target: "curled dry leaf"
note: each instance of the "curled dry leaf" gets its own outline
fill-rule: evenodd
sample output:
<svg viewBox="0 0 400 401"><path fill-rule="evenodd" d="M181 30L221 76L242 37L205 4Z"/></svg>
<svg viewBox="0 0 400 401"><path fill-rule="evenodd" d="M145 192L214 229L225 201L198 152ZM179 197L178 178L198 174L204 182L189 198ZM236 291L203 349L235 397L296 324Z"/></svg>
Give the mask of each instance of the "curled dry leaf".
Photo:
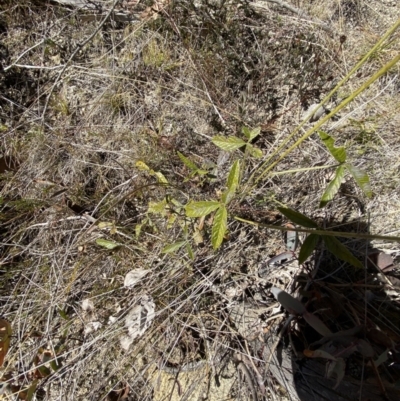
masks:
<svg viewBox="0 0 400 401"><path fill-rule="evenodd" d="M141 269L140 268L132 270L126 274L124 281L124 286L130 288L132 287L149 273L149 270Z"/></svg>
<svg viewBox="0 0 400 401"><path fill-rule="evenodd" d="M121 338L120 343L122 348L126 350L130 348L129 347L136 338L141 337L150 326L155 316L155 304L151 296L145 295L139 301L136 305L132 307L125 319L125 326L128 330L128 335Z"/></svg>
<svg viewBox="0 0 400 401"><path fill-rule="evenodd" d="M3 365L4 359L8 351L10 342L10 338L12 334L12 331L11 326L9 322L3 319L0 319L0 367Z"/></svg>
<svg viewBox="0 0 400 401"><path fill-rule="evenodd" d="M82 302L81 306L84 311L93 311L94 309L94 304L92 300L88 299L84 299Z"/></svg>
<svg viewBox="0 0 400 401"><path fill-rule="evenodd" d="M102 325L101 323L97 321L92 321L94 322L90 322L87 324L86 325L84 330L84 334L87 335L98 330L102 327Z"/></svg>

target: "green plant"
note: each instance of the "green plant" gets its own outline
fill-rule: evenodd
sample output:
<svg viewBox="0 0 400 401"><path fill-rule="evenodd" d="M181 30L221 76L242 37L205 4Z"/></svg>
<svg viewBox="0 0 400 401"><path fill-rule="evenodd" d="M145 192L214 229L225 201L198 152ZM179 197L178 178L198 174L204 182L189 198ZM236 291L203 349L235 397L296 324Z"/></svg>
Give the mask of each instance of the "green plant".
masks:
<svg viewBox="0 0 400 401"><path fill-rule="evenodd" d="M200 201L196 202L192 201L185 206L186 216L191 218L204 217L215 211L212 228L211 242L214 249L218 249L222 243L227 227L228 212L227 207L234 195L240 183L240 161L236 160L231 167L226 184L227 189L221 194L220 201Z"/></svg>
<svg viewBox="0 0 400 401"><path fill-rule="evenodd" d="M334 147L334 139L329 135L323 131L319 131L319 135L324 144L336 161L340 163L335 172L335 176L325 190L321 198L320 207L324 207L328 202L332 200L335 195L338 191L347 171L350 173L356 182L364 192L366 196L370 197L372 196L372 192L368 175L362 170L349 163L346 163L347 156L345 147Z"/></svg>
<svg viewBox="0 0 400 401"><path fill-rule="evenodd" d="M212 142L221 149L225 151L231 152L240 148L244 148L245 156L250 155L256 158L262 158L262 151L250 143L260 134L261 128L259 127L251 130L251 129L247 127L243 127L242 132L247 139L247 141L235 136L223 137L225 136L215 136L212 138Z"/></svg>

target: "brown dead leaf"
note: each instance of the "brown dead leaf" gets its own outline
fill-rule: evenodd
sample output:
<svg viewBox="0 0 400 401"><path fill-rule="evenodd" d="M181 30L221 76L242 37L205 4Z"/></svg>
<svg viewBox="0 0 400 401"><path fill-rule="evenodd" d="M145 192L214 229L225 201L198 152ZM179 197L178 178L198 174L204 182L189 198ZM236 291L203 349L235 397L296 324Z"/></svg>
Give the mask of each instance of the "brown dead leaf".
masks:
<svg viewBox="0 0 400 401"><path fill-rule="evenodd" d="M9 348L10 340L12 334L12 330L11 326L9 322L3 319L0 319L0 367L4 364L4 359L7 353Z"/></svg>

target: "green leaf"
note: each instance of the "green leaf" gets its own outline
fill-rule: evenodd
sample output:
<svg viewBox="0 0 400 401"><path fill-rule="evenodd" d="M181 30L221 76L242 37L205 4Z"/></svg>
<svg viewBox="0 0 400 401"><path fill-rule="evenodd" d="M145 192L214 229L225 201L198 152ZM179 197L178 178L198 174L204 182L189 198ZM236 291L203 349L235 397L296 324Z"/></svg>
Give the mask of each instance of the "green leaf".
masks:
<svg viewBox="0 0 400 401"><path fill-rule="evenodd" d="M242 132L246 138L250 139L251 131L251 129L245 126L242 127Z"/></svg>
<svg viewBox="0 0 400 401"><path fill-rule="evenodd" d="M193 261L195 258L193 250L190 244L191 243L187 243L186 245L186 249L190 259Z"/></svg>
<svg viewBox="0 0 400 401"><path fill-rule="evenodd" d="M168 184L168 182L164 175L160 172L153 172L152 170L152 175L156 176L158 180L159 183L162 184Z"/></svg>
<svg viewBox="0 0 400 401"><path fill-rule="evenodd" d="M222 205L217 211L215 215L212 230L211 240L214 250L218 249L222 243L227 227L227 211L226 206Z"/></svg>
<svg viewBox="0 0 400 401"><path fill-rule="evenodd" d="M349 263L354 266L358 268L364 268L363 264L351 253L348 248L344 245L335 237L324 235L320 237L322 237L326 246L329 251L340 259Z"/></svg>
<svg viewBox="0 0 400 401"><path fill-rule="evenodd" d="M298 259L300 264L304 263L314 250L318 242L319 238L320 237L316 234L310 234L304 241L302 245L299 253L299 257Z"/></svg>
<svg viewBox="0 0 400 401"><path fill-rule="evenodd" d="M367 197L371 197L372 195L372 191L368 175L366 172L352 165L348 164L344 165L349 171L352 176L359 186L363 191Z"/></svg>
<svg viewBox="0 0 400 401"><path fill-rule="evenodd" d="M346 160L346 152L345 147L335 147L334 144L335 140L329 135L323 131L318 131L320 137L323 142L333 157L340 163L344 163Z"/></svg>
<svg viewBox="0 0 400 401"><path fill-rule="evenodd" d="M252 130L251 130L247 127L243 127L242 130L242 132L248 139L250 141L257 137L260 133L261 131L261 127L257 127Z"/></svg>
<svg viewBox="0 0 400 401"><path fill-rule="evenodd" d="M194 202L192 201L186 205L185 208L187 217L199 217L206 216L220 207L220 202L214 201L204 201Z"/></svg>
<svg viewBox="0 0 400 401"><path fill-rule="evenodd" d="M233 136L229 137L219 136L215 136L212 138L212 142L217 146L222 149L226 151L231 152L238 149L247 144L241 139Z"/></svg>
<svg viewBox="0 0 400 401"><path fill-rule="evenodd" d="M162 250L161 252L166 254L173 253L181 248L186 242L187 241L179 241L165 246Z"/></svg>
<svg viewBox="0 0 400 401"><path fill-rule="evenodd" d="M159 202L151 202L150 200L148 207L148 213L159 214L164 215L166 212L167 200L165 198L161 201Z"/></svg>
<svg viewBox="0 0 400 401"><path fill-rule="evenodd" d="M239 184L240 170L240 161L236 160L233 164L230 170L227 181L227 186L228 190L234 193L236 189Z"/></svg>
<svg viewBox="0 0 400 401"><path fill-rule="evenodd" d="M38 383L38 379L35 379L32 383L28 389L26 393L26 397L22 399L24 399L26 401L31 401L33 398L34 394L35 394Z"/></svg>
<svg viewBox="0 0 400 401"><path fill-rule="evenodd" d="M335 176L331 182L330 182L321 198L320 204L319 207L321 208L325 206L328 202L332 200L338 191L343 180L345 174L345 170L344 165L340 165L336 170L336 172Z"/></svg>
<svg viewBox="0 0 400 401"><path fill-rule="evenodd" d="M177 153L182 162L191 170L195 172L199 170L198 166L193 162L183 155L181 152L177 151Z"/></svg>
<svg viewBox="0 0 400 401"><path fill-rule="evenodd" d="M69 318L65 310L63 309L58 309L58 312L62 319L63 318L65 320L69 320Z"/></svg>
<svg viewBox="0 0 400 401"><path fill-rule="evenodd" d="M233 199L234 193L234 192L227 189L222 194L221 199L222 203L226 205Z"/></svg>
<svg viewBox="0 0 400 401"><path fill-rule="evenodd" d="M309 228L318 228L318 224L306 216L301 213L289 208L278 207L278 210L285 216L290 220L296 224Z"/></svg>
<svg viewBox="0 0 400 401"><path fill-rule="evenodd" d="M116 248L121 245L112 241L106 240L102 238L98 238L97 240L96 238L96 244L100 246L109 250L111 250Z"/></svg>
<svg viewBox="0 0 400 401"><path fill-rule="evenodd" d="M249 154L255 158L261 158L263 155L262 150L258 148L251 145L252 144L247 144L247 147Z"/></svg>
<svg viewBox="0 0 400 401"><path fill-rule="evenodd" d="M57 371L62 367L62 364L60 360L58 359L54 359L50 361L50 366L52 369L52 370L56 372Z"/></svg>

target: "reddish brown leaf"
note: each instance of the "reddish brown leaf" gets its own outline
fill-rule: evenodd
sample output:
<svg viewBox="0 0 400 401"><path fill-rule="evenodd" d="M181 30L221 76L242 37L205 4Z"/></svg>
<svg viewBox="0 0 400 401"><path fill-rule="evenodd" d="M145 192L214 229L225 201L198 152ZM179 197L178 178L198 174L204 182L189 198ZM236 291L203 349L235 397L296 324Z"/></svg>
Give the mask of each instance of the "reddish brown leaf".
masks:
<svg viewBox="0 0 400 401"><path fill-rule="evenodd" d="M9 348L10 340L12 333L12 329L10 323L3 319L0 319L0 367L4 364L4 359L7 353Z"/></svg>

